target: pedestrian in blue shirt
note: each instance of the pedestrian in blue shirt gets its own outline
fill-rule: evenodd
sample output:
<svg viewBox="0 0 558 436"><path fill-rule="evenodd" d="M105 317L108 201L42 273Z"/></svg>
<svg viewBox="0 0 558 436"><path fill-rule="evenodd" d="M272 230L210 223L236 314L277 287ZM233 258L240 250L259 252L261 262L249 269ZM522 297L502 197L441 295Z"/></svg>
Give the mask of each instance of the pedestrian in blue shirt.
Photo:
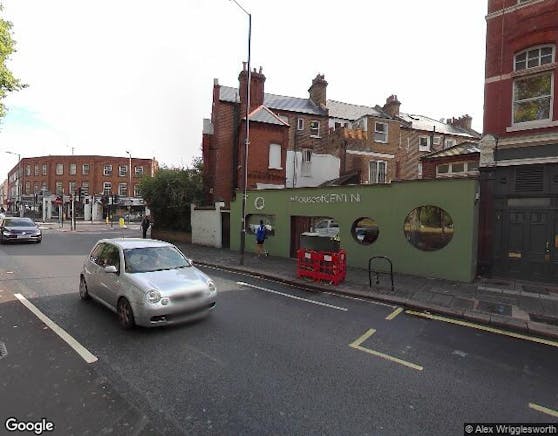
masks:
<svg viewBox="0 0 558 436"><path fill-rule="evenodd" d="M260 257L264 253L267 257L267 252L264 248L264 244L266 237L266 228L263 222L263 220L260 220L260 224L257 229L256 234L256 249L257 257Z"/></svg>

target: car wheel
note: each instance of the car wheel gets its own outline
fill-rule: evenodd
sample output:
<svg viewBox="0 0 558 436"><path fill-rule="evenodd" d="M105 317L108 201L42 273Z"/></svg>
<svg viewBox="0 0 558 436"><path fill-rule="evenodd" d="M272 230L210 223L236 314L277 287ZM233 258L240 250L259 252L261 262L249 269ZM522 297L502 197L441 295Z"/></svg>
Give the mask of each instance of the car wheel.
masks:
<svg viewBox="0 0 558 436"><path fill-rule="evenodd" d="M123 329L129 329L134 328L135 324L133 312L129 302L126 298L123 297L118 301L117 310L120 324Z"/></svg>
<svg viewBox="0 0 558 436"><path fill-rule="evenodd" d="M80 279L79 291L80 297L83 300L88 300L91 298L88 292L87 285L85 280L83 276L81 276Z"/></svg>

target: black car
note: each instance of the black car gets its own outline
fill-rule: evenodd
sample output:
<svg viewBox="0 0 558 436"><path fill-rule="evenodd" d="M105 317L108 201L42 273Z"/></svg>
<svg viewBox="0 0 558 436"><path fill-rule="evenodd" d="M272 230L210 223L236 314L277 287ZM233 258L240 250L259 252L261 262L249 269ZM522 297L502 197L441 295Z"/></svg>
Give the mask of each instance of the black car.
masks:
<svg viewBox="0 0 558 436"><path fill-rule="evenodd" d="M33 242L40 243L42 239L42 232L33 220L29 218L19 217L5 217L0 220L0 244L8 242Z"/></svg>

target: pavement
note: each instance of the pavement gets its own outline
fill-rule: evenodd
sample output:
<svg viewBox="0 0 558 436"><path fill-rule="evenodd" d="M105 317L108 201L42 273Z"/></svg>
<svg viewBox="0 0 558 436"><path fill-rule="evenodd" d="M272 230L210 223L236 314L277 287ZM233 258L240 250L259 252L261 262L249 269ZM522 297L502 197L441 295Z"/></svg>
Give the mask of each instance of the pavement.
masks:
<svg viewBox="0 0 558 436"><path fill-rule="evenodd" d="M213 266L231 271L247 273L314 291L336 293L393 304L407 309L418 310L496 328L502 328L527 335L558 339L558 284L547 284L517 280L477 278L472 284L447 280L394 273L392 290L389 274L371 274L365 269L348 267L345 280L338 285L297 277L297 259L269 256L259 258L253 253L247 252L244 257L244 264L240 266L240 253L232 250L181 243L174 243L198 265ZM77 231L119 230L118 222L108 225L104 222L78 222ZM42 223L40 227L63 231L71 231L68 222L61 229L57 223ZM141 236L140 224L132 223L123 229L128 237L130 232L137 232L137 237Z"/></svg>

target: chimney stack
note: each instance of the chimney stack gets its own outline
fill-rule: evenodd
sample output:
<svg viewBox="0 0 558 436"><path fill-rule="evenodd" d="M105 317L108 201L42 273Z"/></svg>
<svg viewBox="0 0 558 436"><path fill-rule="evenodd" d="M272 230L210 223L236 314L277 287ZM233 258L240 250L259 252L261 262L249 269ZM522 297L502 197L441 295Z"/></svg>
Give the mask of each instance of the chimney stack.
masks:
<svg viewBox="0 0 558 436"><path fill-rule="evenodd" d="M465 128L463 129L471 130L472 122L472 117L467 114L457 118L448 119L448 124L458 127Z"/></svg>
<svg viewBox="0 0 558 436"><path fill-rule="evenodd" d="M388 113L391 117L399 116L399 111L401 103L398 100L397 95L391 95L386 100L386 104L383 106L383 110Z"/></svg>
<svg viewBox="0 0 558 436"><path fill-rule="evenodd" d="M266 79L263 73L261 65L258 72L255 67L250 74L251 79L250 92L250 106L249 110L250 112L264 103L264 84ZM239 90L241 106L241 113L243 117L246 110L246 97L248 77L247 63L243 61L243 69L240 73L238 78L239 80Z"/></svg>
<svg viewBox="0 0 558 436"><path fill-rule="evenodd" d="M312 81L312 85L308 90L310 99L317 105L325 109L327 100L326 94L326 90L328 83L325 79L324 75L317 74L317 75Z"/></svg>

